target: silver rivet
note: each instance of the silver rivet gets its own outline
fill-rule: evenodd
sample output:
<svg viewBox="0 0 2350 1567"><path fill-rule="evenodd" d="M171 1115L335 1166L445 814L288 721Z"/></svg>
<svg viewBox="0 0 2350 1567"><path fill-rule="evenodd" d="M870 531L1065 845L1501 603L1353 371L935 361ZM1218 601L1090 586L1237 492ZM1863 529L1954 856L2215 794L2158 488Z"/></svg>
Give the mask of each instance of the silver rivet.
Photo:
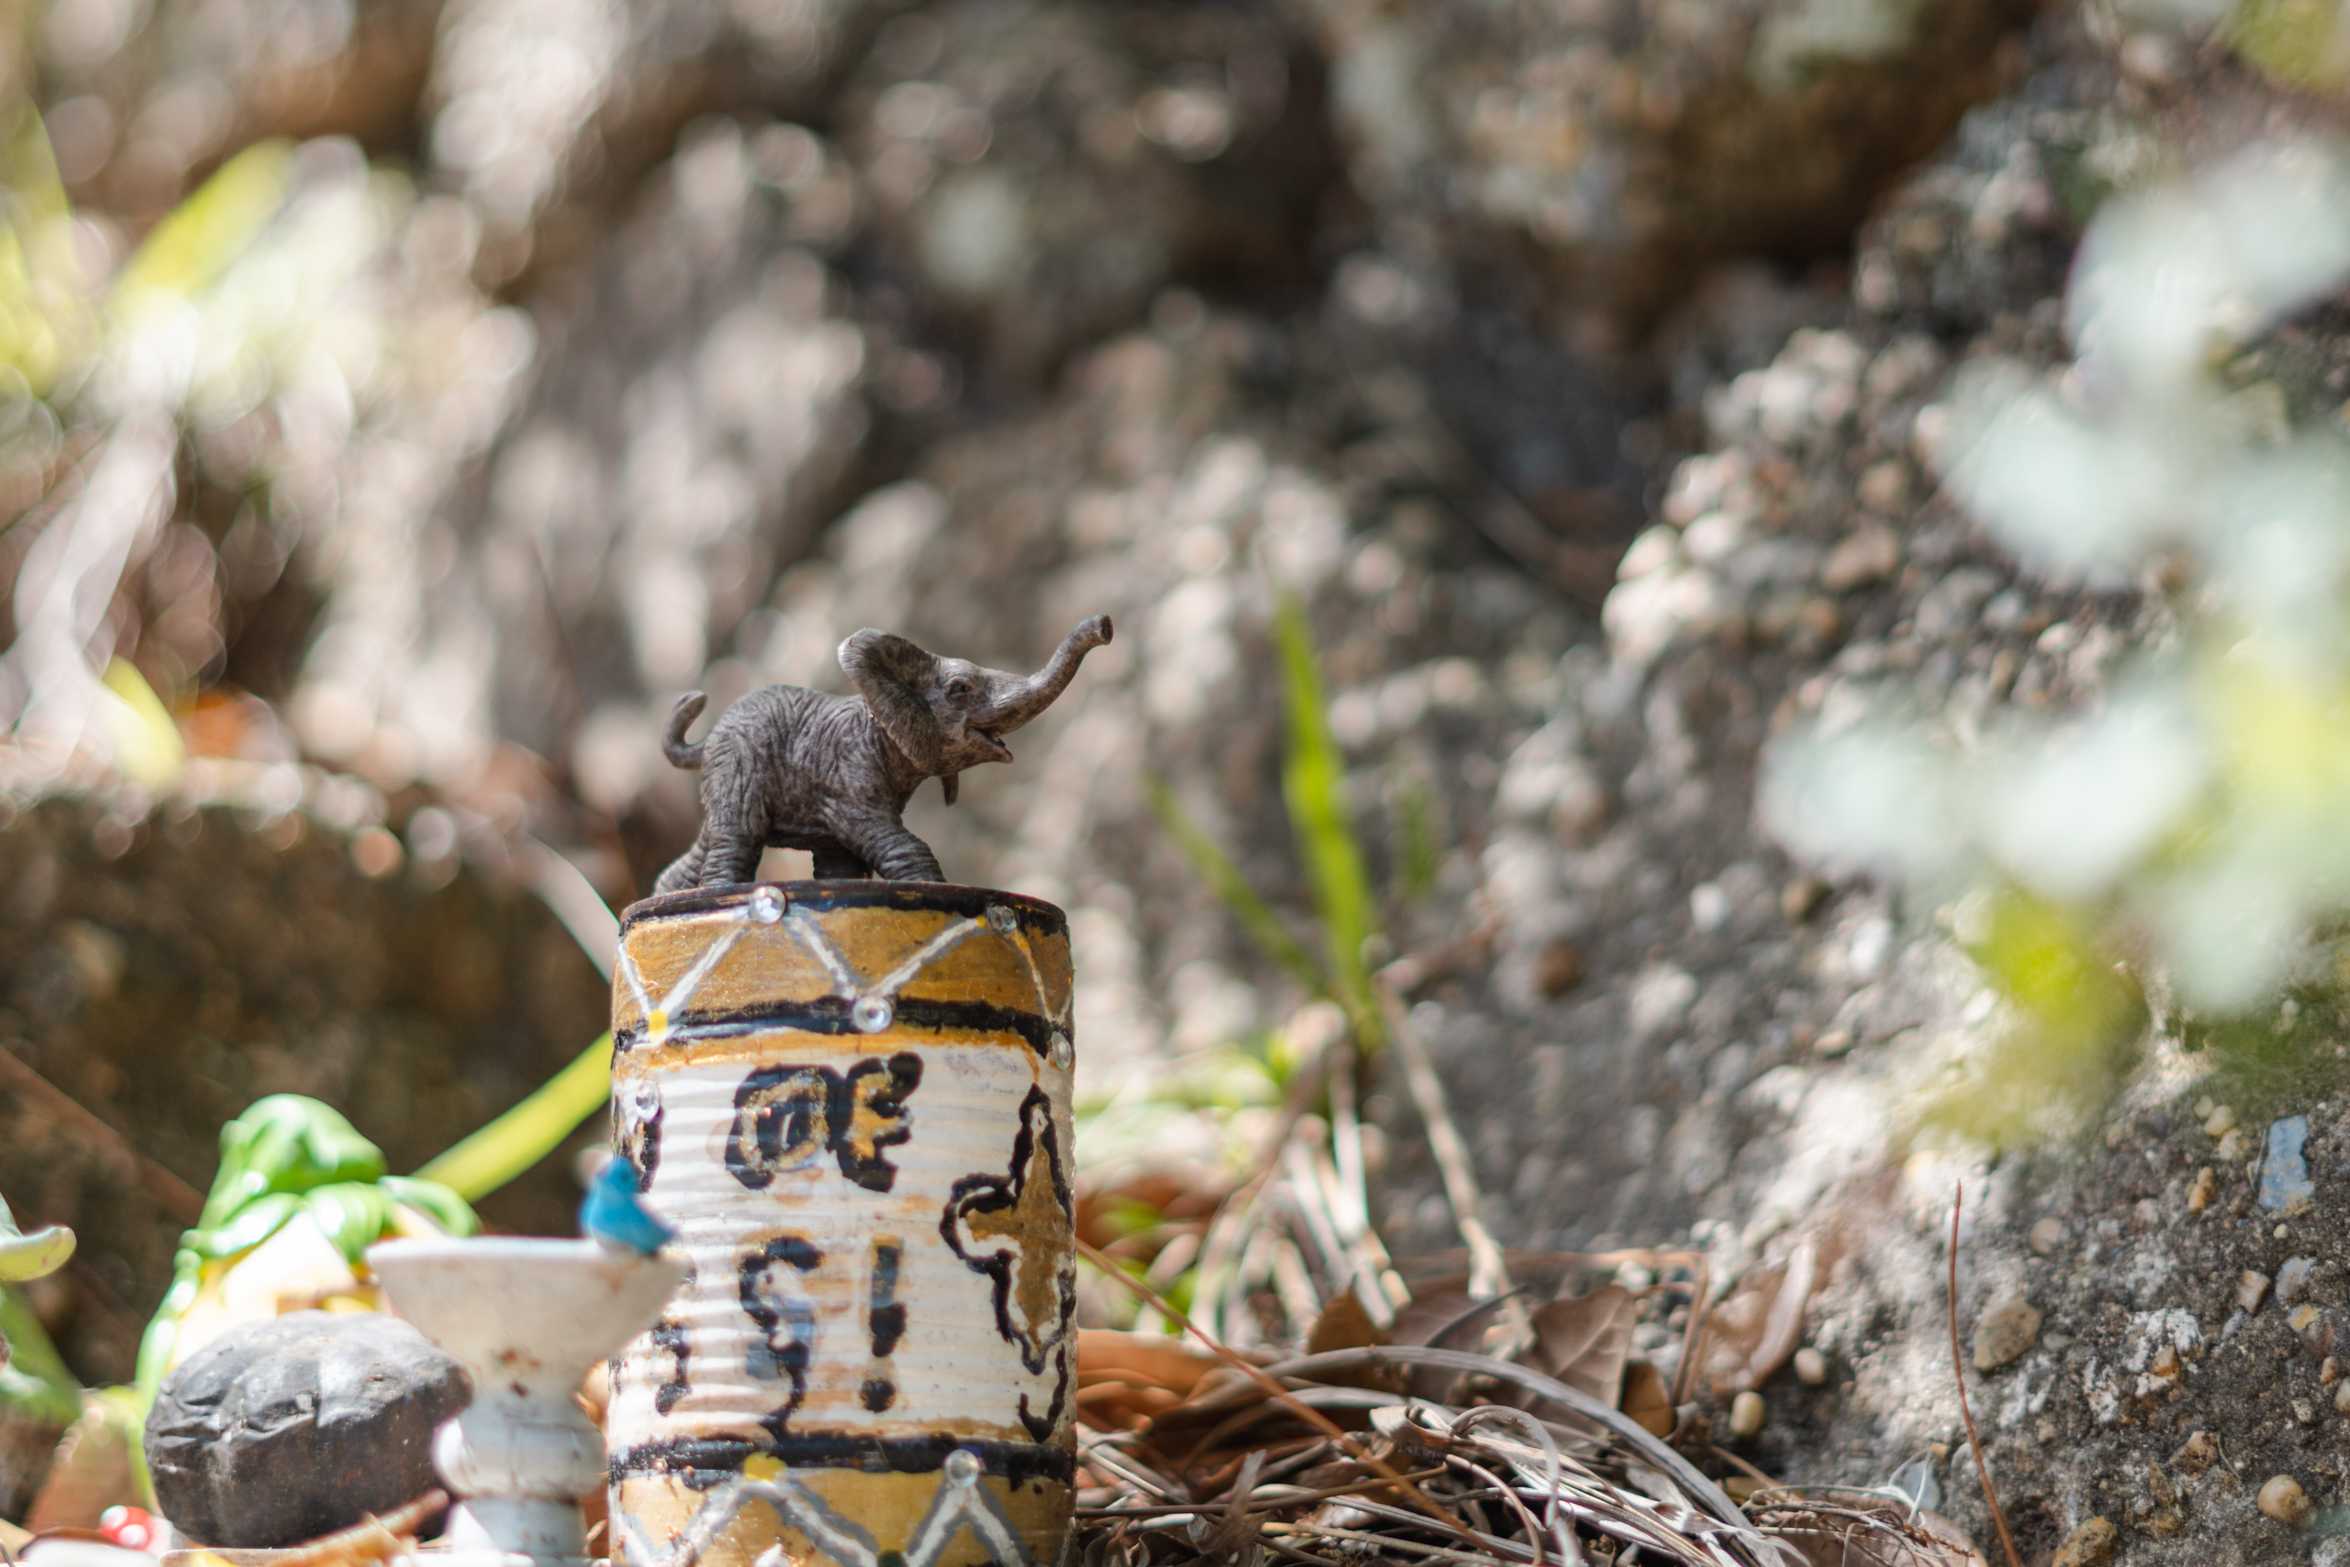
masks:
<svg viewBox="0 0 2350 1567"><path fill-rule="evenodd" d="M866 996L858 999L852 1009L852 1018L858 1029L866 1034L877 1033L889 1027L894 1019L894 1007L888 998L880 996Z"/></svg>
<svg viewBox="0 0 2350 1567"><path fill-rule="evenodd" d="M986 917L991 928L998 933L1007 936L1015 933L1019 927L1017 913L1009 906L998 904L988 906Z"/></svg>
<svg viewBox="0 0 2350 1567"><path fill-rule="evenodd" d="M1055 1067L1068 1068L1073 1062L1073 1049L1071 1041L1063 1031L1055 1029L1048 1039L1048 1058Z"/></svg>
<svg viewBox="0 0 2350 1567"><path fill-rule="evenodd" d="M958 1487L967 1488L976 1484L982 1474L982 1465L979 1457L967 1449L958 1448L947 1455L943 1467L947 1480Z"/></svg>
<svg viewBox="0 0 2350 1567"><path fill-rule="evenodd" d="M771 925L779 922L785 911L785 900L780 891L773 887L762 885L754 891L749 901L749 912L751 919L758 923Z"/></svg>

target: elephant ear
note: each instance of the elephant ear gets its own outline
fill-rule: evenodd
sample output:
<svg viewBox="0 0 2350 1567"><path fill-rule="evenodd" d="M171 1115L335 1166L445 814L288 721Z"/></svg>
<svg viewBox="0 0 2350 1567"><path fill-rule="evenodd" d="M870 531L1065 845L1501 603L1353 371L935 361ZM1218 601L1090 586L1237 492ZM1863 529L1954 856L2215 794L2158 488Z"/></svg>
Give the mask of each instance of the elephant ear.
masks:
<svg viewBox="0 0 2350 1567"><path fill-rule="evenodd" d="M892 745L926 774L938 774L944 763L944 736L924 693L936 658L906 638L867 628L854 633L841 644L838 655L841 666L855 684L873 716Z"/></svg>

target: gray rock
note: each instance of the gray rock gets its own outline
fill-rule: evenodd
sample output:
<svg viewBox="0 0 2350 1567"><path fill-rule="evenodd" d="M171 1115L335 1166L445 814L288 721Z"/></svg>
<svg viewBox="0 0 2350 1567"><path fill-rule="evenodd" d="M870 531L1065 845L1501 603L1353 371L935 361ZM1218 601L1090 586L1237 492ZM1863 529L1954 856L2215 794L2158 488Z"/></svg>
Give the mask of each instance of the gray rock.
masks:
<svg viewBox="0 0 2350 1567"><path fill-rule="evenodd" d="M434 1429L469 1403L471 1391L461 1368L405 1322L386 1315L303 1312L232 1330L193 1356L164 1381L146 1424L145 1449L158 1503L177 1528L206 1545L236 1548L285 1548L408 1502L435 1485L429 1450Z"/></svg>
<svg viewBox="0 0 2350 1567"><path fill-rule="evenodd" d="M1939 143L1964 110L1996 84L2000 46L2030 9L2004 0L1947 0L1897 5L1878 0L1828 7L1797 0L1726 0L1675 6L1652 0L1597 0L1572 6L1504 2L1467 7L1392 7L1373 0L1303 0L1330 62L1333 109L1349 141L1351 173L1391 227L1428 233L1465 262L1489 264L1496 253L1525 255L1576 307L1641 311L1713 259L1841 233L1908 162Z"/></svg>

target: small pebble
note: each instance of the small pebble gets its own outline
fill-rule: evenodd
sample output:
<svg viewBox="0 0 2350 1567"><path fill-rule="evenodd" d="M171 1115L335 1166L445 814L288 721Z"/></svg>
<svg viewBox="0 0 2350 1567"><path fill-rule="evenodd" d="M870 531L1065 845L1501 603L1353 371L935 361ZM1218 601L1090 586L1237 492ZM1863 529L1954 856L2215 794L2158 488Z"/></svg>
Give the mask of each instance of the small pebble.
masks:
<svg viewBox="0 0 2350 1567"><path fill-rule="evenodd" d="M2262 1208L2292 1215L2307 1212L2314 1203L2315 1189L2309 1170L2306 1149L2309 1126L2307 1116L2296 1115L2277 1118L2266 1129L2263 1154L2257 1181L2257 1200Z"/></svg>
<svg viewBox="0 0 2350 1567"><path fill-rule="evenodd" d="M1799 876L1784 884L1780 896L1780 905L1783 916L1791 923L1801 923L1815 913L1830 892L1827 883L1819 878L1811 876Z"/></svg>
<svg viewBox="0 0 2350 1567"><path fill-rule="evenodd" d="M2085 1520L2067 1536L2051 1560L2050 1567L2093 1567L2108 1560L2112 1555L2118 1534L2116 1527L2102 1515Z"/></svg>
<svg viewBox="0 0 2350 1567"><path fill-rule="evenodd" d="M2338 1381L2335 1385L2334 1402L2337 1412L2350 1416L2350 1381Z"/></svg>
<svg viewBox="0 0 2350 1567"><path fill-rule="evenodd" d="M2231 1128L2219 1138L2215 1153L2223 1161L2234 1163L2243 1161L2249 1153L2250 1145L2241 1129Z"/></svg>
<svg viewBox="0 0 2350 1567"><path fill-rule="evenodd" d="M2231 1106L2221 1104L2213 1108L2205 1118L2203 1124L2205 1132L2214 1139L2220 1138L2237 1126L2237 1114Z"/></svg>
<svg viewBox="0 0 2350 1567"><path fill-rule="evenodd" d="M2064 1230L2062 1222L2053 1217L2044 1217L2033 1225L2028 1237L2030 1248L2035 1254L2043 1256L2051 1255L2062 1242Z"/></svg>
<svg viewBox="0 0 2350 1567"><path fill-rule="evenodd" d="M2330 1352L2332 1336L2331 1327L2318 1307L2306 1301L2288 1313L2287 1324L2313 1351L2322 1355Z"/></svg>
<svg viewBox="0 0 2350 1567"><path fill-rule="evenodd" d="M1793 1369L1798 1380L1806 1386L1822 1386L1827 1379L1828 1369L1825 1357L1815 1348L1806 1346L1799 1349L1793 1358Z"/></svg>
<svg viewBox="0 0 2350 1567"><path fill-rule="evenodd" d="M2175 1344L2165 1342L2157 1349L2152 1358L2149 1367L2150 1373L2158 1377L2175 1379L2181 1372L2181 1360Z"/></svg>
<svg viewBox="0 0 2350 1567"><path fill-rule="evenodd" d="M2217 1107L2216 1101L2207 1096L2200 1096L2193 1102L2193 1113L2199 1121L2209 1118Z"/></svg>
<svg viewBox="0 0 2350 1567"><path fill-rule="evenodd" d="M1833 1029L1822 1033L1815 1041L1812 1048L1815 1055L1825 1058L1833 1058L1843 1055L1851 1049L1854 1043L1854 1035L1849 1029Z"/></svg>
<svg viewBox="0 0 2350 1567"><path fill-rule="evenodd" d="M2187 1209L2192 1214L2200 1214L2208 1207L2216 1194L2216 1176L2212 1167L2204 1166L2198 1170L2187 1196Z"/></svg>
<svg viewBox="0 0 2350 1567"><path fill-rule="evenodd" d="M2281 1474L2272 1477L2260 1487L2256 1503L2263 1514L2294 1527L2299 1527L2306 1523L2314 1510L2313 1504L2300 1482L2291 1475Z"/></svg>
<svg viewBox="0 0 2350 1567"><path fill-rule="evenodd" d="M1759 1434L1763 1428L1767 1417L1767 1407L1760 1393L1749 1390L1740 1393L1733 1399L1729 1420L1731 1435L1742 1440L1750 1439Z"/></svg>
<svg viewBox="0 0 2350 1567"><path fill-rule="evenodd" d="M1872 464L1862 475L1857 488L1858 497L1864 505L1882 513L1895 513L1906 503L1909 491L1908 468L1898 459L1889 459Z"/></svg>
<svg viewBox="0 0 2350 1567"><path fill-rule="evenodd" d="M2202 1474L2218 1457L2217 1443L2208 1430L2198 1429L2192 1433L2172 1455L2171 1465L2189 1476Z"/></svg>
<svg viewBox="0 0 2350 1567"><path fill-rule="evenodd" d="M2275 1279L2274 1292L2279 1305L2292 1305L2298 1303L2309 1293L2312 1286L2316 1259L2311 1256L2303 1255L2290 1258L2280 1266Z"/></svg>
<svg viewBox="0 0 2350 1567"><path fill-rule="evenodd" d="M2010 1364L2030 1349L2037 1339L2041 1323L2041 1313L2020 1295L2006 1295L1992 1302L1977 1320L1973 1341L1973 1362L1978 1371L1988 1372Z"/></svg>
<svg viewBox="0 0 2350 1567"><path fill-rule="evenodd" d="M2269 1276L2256 1270L2247 1269L2240 1274L2235 1297L2239 1308L2249 1315L2257 1313L2266 1297L2271 1282Z"/></svg>
<svg viewBox="0 0 2350 1567"><path fill-rule="evenodd" d="M1563 938L1547 943L1536 958L1534 984L1542 996L1554 999L1572 990L1582 982L1586 972L1585 961L1578 947Z"/></svg>
<svg viewBox="0 0 2350 1567"><path fill-rule="evenodd" d="M1901 548L1899 536L1890 528L1880 523L1865 523L1832 548L1822 566L1821 585L1830 591L1840 593L1889 577L1900 566Z"/></svg>

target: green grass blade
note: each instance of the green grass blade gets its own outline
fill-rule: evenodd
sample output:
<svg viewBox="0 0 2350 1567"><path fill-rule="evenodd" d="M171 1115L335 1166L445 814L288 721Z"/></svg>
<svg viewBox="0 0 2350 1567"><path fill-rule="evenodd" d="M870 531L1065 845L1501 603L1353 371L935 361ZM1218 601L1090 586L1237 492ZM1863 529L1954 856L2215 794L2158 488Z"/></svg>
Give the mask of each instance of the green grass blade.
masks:
<svg viewBox="0 0 2350 1567"><path fill-rule="evenodd" d="M1331 978L1253 888L1221 846L1189 817L1164 781L1153 777L1146 783L1152 811L1203 880L1233 914L1258 948L1317 996L1332 994Z"/></svg>
<svg viewBox="0 0 2350 1567"><path fill-rule="evenodd" d="M529 1096L416 1171L416 1177L445 1185L471 1203L505 1185L557 1149L579 1126L608 1105L612 1038L607 1032Z"/></svg>
<svg viewBox="0 0 2350 1567"><path fill-rule="evenodd" d="M294 147L290 141L274 140L256 143L233 156L155 225L117 277L113 297L118 306L134 307L158 297L187 298L210 286L248 248L280 210L292 182Z"/></svg>
<svg viewBox="0 0 2350 1567"><path fill-rule="evenodd" d="M1284 598L1274 621L1281 659L1288 742L1283 775L1284 799L1306 865L1338 999L1348 1010L1365 1045L1375 1045L1381 1037L1364 948L1377 928L1377 914L1363 855L1347 805L1344 763L1329 729L1322 686L1303 610L1293 598Z"/></svg>

